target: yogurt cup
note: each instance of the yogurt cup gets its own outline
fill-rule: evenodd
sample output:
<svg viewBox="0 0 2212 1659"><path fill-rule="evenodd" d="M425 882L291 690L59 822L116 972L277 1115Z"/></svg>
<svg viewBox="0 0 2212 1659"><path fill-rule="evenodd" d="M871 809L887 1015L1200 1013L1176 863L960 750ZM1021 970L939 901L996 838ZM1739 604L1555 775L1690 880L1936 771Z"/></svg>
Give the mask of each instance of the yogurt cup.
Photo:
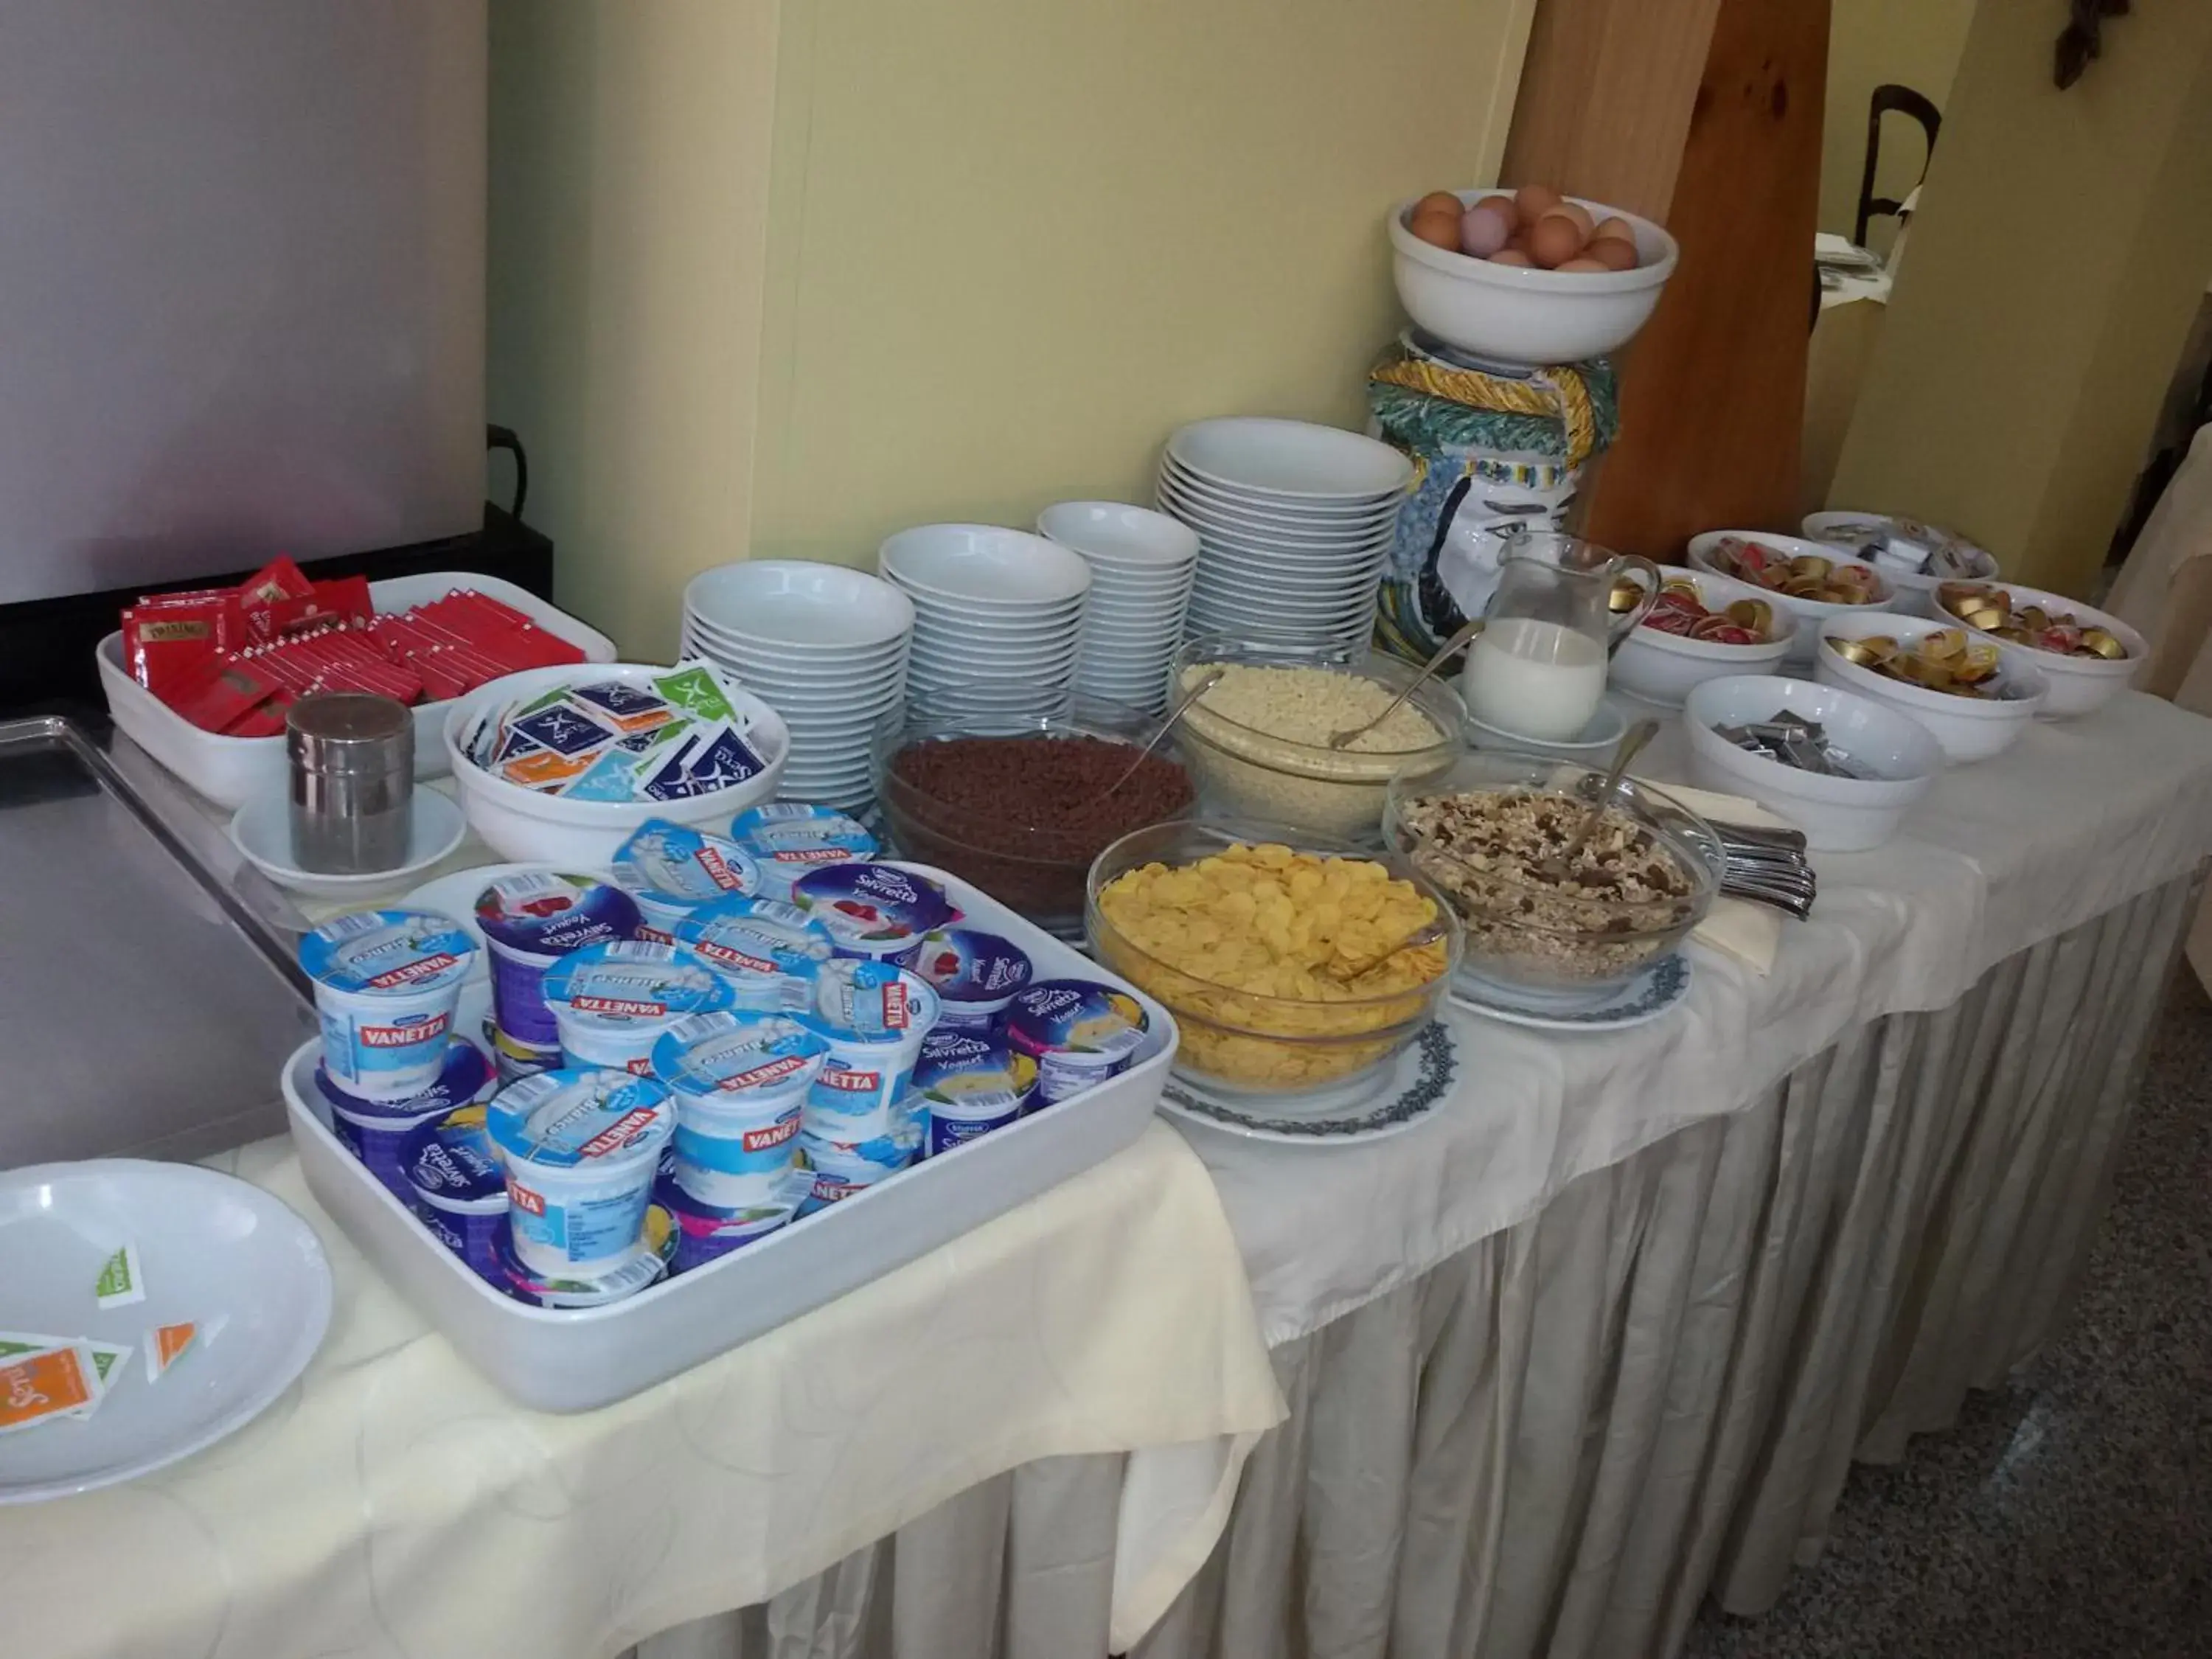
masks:
<svg viewBox="0 0 2212 1659"><path fill-rule="evenodd" d="M560 1068L562 1063L562 1051L557 1042L550 1047L521 1043L495 1025L489 1036L500 1085L503 1088L530 1076Z"/></svg>
<svg viewBox="0 0 2212 1659"><path fill-rule="evenodd" d="M860 1143L895 1133L912 1118L902 1102L926 1036L937 1021L940 1006L935 991L916 974L888 963L839 957L823 965L816 980L814 1006L797 1019L828 1045L823 1068L808 1091L804 1115L806 1132L832 1142Z"/></svg>
<svg viewBox="0 0 2212 1659"><path fill-rule="evenodd" d="M573 1309L601 1306L631 1297L668 1276L678 1233L673 1217L656 1203L647 1206L641 1239L624 1257L598 1273L544 1273L532 1268L520 1256L517 1237L510 1226L501 1225L495 1233L494 1255L501 1270L500 1286L517 1300L547 1309Z"/></svg>
<svg viewBox="0 0 2212 1659"><path fill-rule="evenodd" d="M878 852L877 841L861 823L830 808L799 803L772 803L749 810L733 820L729 836L755 858L764 896L788 902L797 878L822 866L872 859Z"/></svg>
<svg viewBox="0 0 2212 1659"><path fill-rule="evenodd" d="M300 944L299 962L313 983L325 1071L348 1095L367 1101L403 1101L429 1089L441 1075L461 991L475 955L475 944L453 920L435 913L396 910L366 911L334 918L307 934Z"/></svg>
<svg viewBox="0 0 2212 1659"><path fill-rule="evenodd" d="M674 1133L675 1110L667 1092L657 1081L613 1070L562 1068L526 1079L495 1096L487 1114L489 1133L506 1170L515 1255L532 1273L562 1279L593 1278L618 1266L639 1242L662 1149Z"/></svg>
<svg viewBox="0 0 2212 1659"><path fill-rule="evenodd" d="M333 1133L386 1188L411 1207L416 1196L406 1170L407 1149L411 1137L419 1127L490 1095L497 1083L491 1064L478 1048L461 1037L449 1039L438 1075L428 1089L404 1101L376 1101L362 1098L348 1091L322 1066L316 1073L317 1086L331 1109Z"/></svg>
<svg viewBox="0 0 2212 1659"><path fill-rule="evenodd" d="M400 1162L410 1187L414 1210L427 1227L480 1276L496 1285L504 1285L505 1277L495 1251L495 1238L506 1226L509 1206L502 1164L489 1133L486 1108L479 1103L462 1106L420 1125L408 1136Z"/></svg>
<svg viewBox="0 0 2212 1659"><path fill-rule="evenodd" d="M762 1012L799 1012L812 1006L814 979L821 965L836 954L830 933L794 905L777 900L736 896L720 899L699 907L675 925L676 940L696 952L709 967L731 982L737 1008Z"/></svg>
<svg viewBox="0 0 2212 1659"><path fill-rule="evenodd" d="M911 1165L919 1152L919 1136L909 1135L858 1146L823 1140L810 1135L802 1138L801 1148L811 1178L809 1192L798 1213L804 1217L861 1193Z"/></svg>
<svg viewBox="0 0 2212 1659"><path fill-rule="evenodd" d="M562 1064L574 1067L605 1066L650 1076L653 1048L661 1035L681 1018L728 1009L734 995L728 982L684 947L635 939L592 945L563 958L545 976L543 989L559 1030Z"/></svg>
<svg viewBox="0 0 2212 1659"><path fill-rule="evenodd" d="M687 826L654 818L643 824L617 853L612 869L617 882L635 900L642 917L640 936L672 943L674 923L699 905L728 895L753 896L762 891L761 871L752 854L732 841Z"/></svg>
<svg viewBox="0 0 2212 1659"><path fill-rule="evenodd" d="M939 884L895 866L872 863L843 863L811 871L794 883L792 902L827 930L838 956L869 959L886 959L900 956L921 942L928 933L950 927L960 915Z"/></svg>
<svg viewBox="0 0 2212 1659"><path fill-rule="evenodd" d="M544 974L564 957L589 945L634 937L641 920L635 901L613 884L586 875L525 871L495 880L477 898L474 912L490 957L495 1015L498 1028L519 1046L542 1049L559 1046L558 1029L543 994Z"/></svg>
<svg viewBox="0 0 2212 1659"><path fill-rule="evenodd" d="M663 1035L653 1054L653 1071L673 1098L677 1117L673 1145L672 1180L700 1206L732 1212L770 1205L793 1166L805 1102L829 1047L821 1037L788 1017L713 1014L685 1020Z"/></svg>
<svg viewBox="0 0 2212 1659"><path fill-rule="evenodd" d="M933 931L895 959L920 975L938 992L941 1004L940 1024L965 1030L985 1032L1035 975L1030 958L1018 946L1000 936L978 930L956 927Z"/></svg>
<svg viewBox="0 0 2212 1659"><path fill-rule="evenodd" d="M1003 1038L939 1025L924 1041L907 1098L926 1115L924 1157L936 1157L957 1146L1015 1121L1024 1109L1039 1071L1031 1055L1013 1051Z"/></svg>
<svg viewBox="0 0 2212 1659"><path fill-rule="evenodd" d="M674 1252L671 1272L680 1274L702 1266L789 1223L811 1191L812 1175L803 1168L787 1168L766 1203L734 1211L702 1205L665 1173L655 1190L655 1205L667 1212L675 1225Z"/></svg>
<svg viewBox="0 0 2212 1659"><path fill-rule="evenodd" d="M1043 981L1016 994L1006 1013L1006 1034L1011 1048L1036 1060L1039 1071L1029 1110L1053 1104L1118 1074L1131 1064L1143 1042L1147 1019L1139 1002L1127 993L1086 980Z"/></svg>

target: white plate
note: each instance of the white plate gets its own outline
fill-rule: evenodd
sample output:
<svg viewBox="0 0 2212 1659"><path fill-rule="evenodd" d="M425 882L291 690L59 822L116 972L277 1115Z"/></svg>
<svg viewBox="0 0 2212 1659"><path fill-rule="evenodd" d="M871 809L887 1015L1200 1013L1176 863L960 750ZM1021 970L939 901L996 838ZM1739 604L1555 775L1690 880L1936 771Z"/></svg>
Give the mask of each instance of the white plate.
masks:
<svg viewBox="0 0 2212 1659"><path fill-rule="evenodd" d="M1403 1133L1426 1120L1448 1098L1460 1069L1458 1045L1448 1025L1434 1021L1398 1057L1371 1092L1325 1117L1286 1117L1258 1109L1253 1103L1217 1096L1172 1077L1163 1090L1159 1109L1185 1123L1239 1139L1299 1146L1337 1146L1371 1141Z"/></svg>
<svg viewBox="0 0 2212 1659"><path fill-rule="evenodd" d="M9 1329L130 1346L133 1351L110 1374L106 1394L89 1419L50 1423L0 1436L0 1504L35 1502L112 1485L173 1463L241 1429L289 1388L313 1358L326 1328L331 1304L331 1273L316 1235L298 1215L262 1189L197 1165L112 1158L28 1167L0 1174L0 1261L6 1263L5 1322ZM145 1297L133 1305L100 1310L94 1286L105 1261L125 1242L137 1248ZM152 1328L189 1322L200 1327L193 1343L157 1382L149 1382L144 1356Z"/></svg>
<svg viewBox="0 0 2212 1659"><path fill-rule="evenodd" d="M402 864L390 870L366 874L339 875L304 872L292 865L289 790L256 794L234 813L228 830L230 842L260 872L282 887L308 896L335 898L362 897L412 881L457 848L467 833L466 817L457 803L438 790L417 786L411 793L407 854Z"/></svg>
<svg viewBox="0 0 2212 1659"><path fill-rule="evenodd" d="M1509 1000L1510 994L1496 987L1470 980L1463 971L1455 978L1448 995L1453 1006L1509 1024L1557 1032L1591 1032L1626 1029L1663 1017L1688 994L1693 975L1687 954L1678 951L1651 964L1613 994L1592 1006L1567 1011L1533 1007Z"/></svg>
<svg viewBox="0 0 2212 1659"><path fill-rule="evenodd" d="M1237 488L1313 501L1355 500L1402 492L1412 478L1412 465L1406 457L1388 445L1357 433L1325 425L1275 418L1242 416L1202 420L1181 428L1168 441L1166 459L1193 475Z"/></svg>

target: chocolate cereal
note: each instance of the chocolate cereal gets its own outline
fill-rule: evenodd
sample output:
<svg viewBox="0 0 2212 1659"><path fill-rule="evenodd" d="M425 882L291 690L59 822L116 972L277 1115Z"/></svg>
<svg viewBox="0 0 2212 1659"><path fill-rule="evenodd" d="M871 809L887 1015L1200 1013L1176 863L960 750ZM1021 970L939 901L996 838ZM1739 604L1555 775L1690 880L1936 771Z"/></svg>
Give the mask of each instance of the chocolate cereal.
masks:
<svg viewBox="0 0 2212 1659"><path fill-rule="evenodd" d="M1076 922L1083 913L1085 884L1090 863L1107 845L1132 830L1181 816L1190 809L1196 795L1184 767L1155 752L1109 794L1101 793L1129 768L1136 746L1087 736L957 736L916 741L898 750L890 760L883 800L902 853L947 869L1034 919Z"/></svg>

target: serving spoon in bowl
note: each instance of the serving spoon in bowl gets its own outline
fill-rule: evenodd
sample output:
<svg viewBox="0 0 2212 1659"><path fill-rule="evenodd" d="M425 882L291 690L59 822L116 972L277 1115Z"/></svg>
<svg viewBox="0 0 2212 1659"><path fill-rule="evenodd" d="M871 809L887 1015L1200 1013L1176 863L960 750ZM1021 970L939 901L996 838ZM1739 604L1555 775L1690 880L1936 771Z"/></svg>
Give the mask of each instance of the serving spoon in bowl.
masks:
<svg viewBox="0 0 2212 1659"><path fill-rule="evenodd" d="M1333 732L1327 740L1328 748L1340 750L1380 725L1405 703L1419 686L1428 680L1450 658L1467 648L1486 625L1483 617L1465 623L1437 650L1415 676L1381 712L1372 719L1359 725Z"/></svg>
<svg viewBox="0 0 2212 1659"><path fill-rule="evenodd" d="M1621 738L1594 799L1564 850L1541 862L1538 871L1547 881L1562 882L1569 878L1573 861L1599 823L1630 763L1660 729L1658 721L1647 718L1634 722Z"/></svg>

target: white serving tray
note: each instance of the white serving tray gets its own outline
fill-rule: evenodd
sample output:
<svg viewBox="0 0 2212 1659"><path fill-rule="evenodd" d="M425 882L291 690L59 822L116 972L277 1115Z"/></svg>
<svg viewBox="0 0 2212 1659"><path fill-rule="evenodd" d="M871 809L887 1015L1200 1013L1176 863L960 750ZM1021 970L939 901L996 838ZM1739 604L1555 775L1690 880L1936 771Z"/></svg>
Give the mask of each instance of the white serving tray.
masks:
<svg viewBox="0 0 2212 1659"><path fill-rule="evenodd" d="M97 664L111 717L117 726L199 793L233 811L255 794L276 792L287 785L287 763L283 737L235 738L203 731L173 711L131 675L125 660L120 630L103 637L96 649ZM387 579L370 583L371 600L378 612L397 612L440 598L456 587L472 589L514 607L553 634L580 647L590 662L613 662L617 653L611 640L514 583L476 573L445 572ZM414 708L416 773L418 779L445 775L450 769L443 738L445 714L459 698L420 703Z"/></svg>
<svg viewBox="0 0 2212 1659"><path fill-rule="evenodd" d="M1040 978L1081 977L1114 985L1137 997L1151 1020L1145 1044L1131 1068L1105 1083L944 1154L703 1266L617 1304L578 1310L536 1309L494 1290L442 1244L335 1139L314 1075L320 1043L307 1042L289 1060L281 1079L296 1148L310 1191L365 1255L486 1377L523 1406L556 1413L594 1409L649 1387L886 1273L1095 1164L1138 1139L1153 1113L1178 1044L1176 1022L1162 1006L969 885L927 865L903 866L944 884L970 924L1012 939L1031 956Z"/></svg>

